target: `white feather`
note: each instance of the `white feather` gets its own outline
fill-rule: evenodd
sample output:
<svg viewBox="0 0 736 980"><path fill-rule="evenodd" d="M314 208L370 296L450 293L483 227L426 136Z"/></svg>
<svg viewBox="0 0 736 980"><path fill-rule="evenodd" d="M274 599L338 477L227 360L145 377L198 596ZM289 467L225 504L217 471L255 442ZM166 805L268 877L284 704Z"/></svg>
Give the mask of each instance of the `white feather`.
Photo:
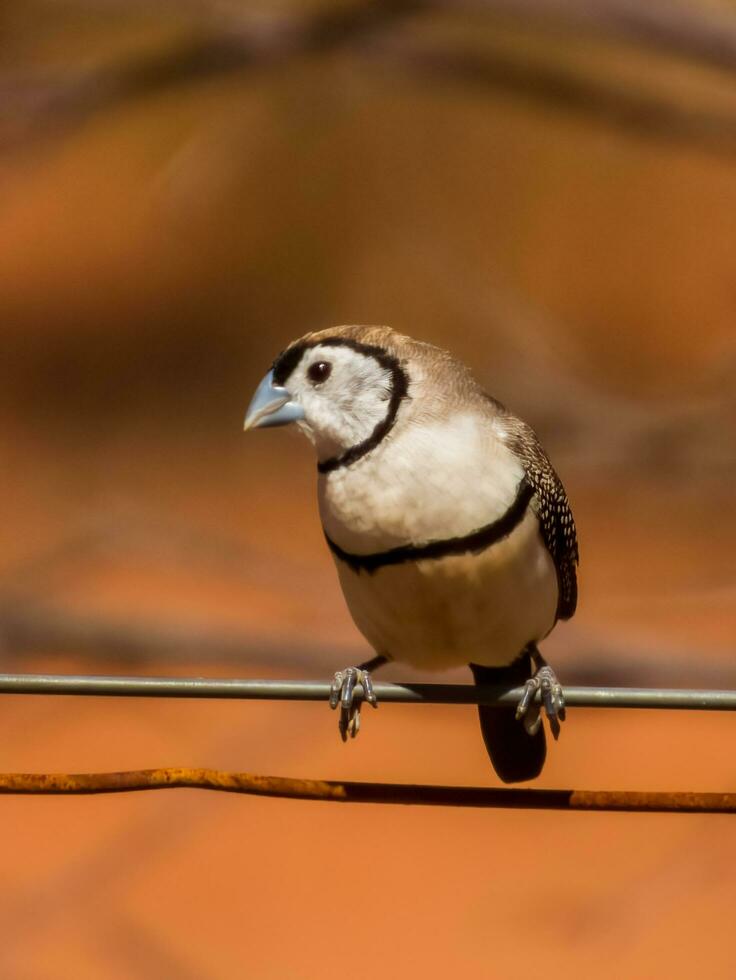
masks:
<svg viewBox="0 0 736 980"><path fill-rule="evenodd" d="M411 362L409 397L403 402L396 425L373 450L350 464L320 475L318 493L321 518L327 535L344 551L368 555L401 546L462 537L500 518L515 501L525 469L510 448L495 413L479 394L465 394L463 375L454 387L438 383L438 372L447 367L442 356L429 363L419 358ZM558 589L555 565L543 542L536 516L531 506L511 535L480 552L383 567L372 573L354 571L336 557L341 584L356 625L376 651L423 668L441 669L463 664L504 665L513 661L528 643L542 639L555 623ZM349 348L317 345L306 353L289 382L289 391L298 398L306 411L304 426L322 461L366 439L386 416L391 385L391 373L374 358ZM329 358L333 370L327 382L314 387L306 373L311 362Z"/></svg>
<svg viewBox="0 0 736 980"><path fill-rule="evenodd" d="M320 478L318 492L321 518L327 534L343 549L355 553L370 553L409 543L413 544L465 535L495 520L503 514L513 502L524 474L521 464L498 438L488 419L469 414L461 414L446 418L405 424L374 452L353 464Z"/></svg>
<svg viewBox="0 0 736 980"><path fill-rule="evenodd" d="M470 663L492 666L506 665L514 660L529 642L541 640L554 625L557 600L557 580L553 562L541 539L536 518L530 509L525 519L508 538L475 555L471 554L384 567L371 574L353 571L337 558L336 563L344 595L355 624L376 651L389 654L392 658L427 670L439 670Z"/></svg>

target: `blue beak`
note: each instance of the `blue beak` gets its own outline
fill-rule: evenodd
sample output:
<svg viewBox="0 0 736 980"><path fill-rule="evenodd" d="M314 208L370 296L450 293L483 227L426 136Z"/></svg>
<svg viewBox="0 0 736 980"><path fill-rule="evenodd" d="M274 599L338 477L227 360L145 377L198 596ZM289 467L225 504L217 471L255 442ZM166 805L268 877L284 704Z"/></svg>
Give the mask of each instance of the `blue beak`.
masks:
<svg viewBox="0 0 736 980"><path fill-rule="evenodd" d="M292 397L287 389L273 383L273 371L270 371L262 380L255 393L247 410L244 422L244 431L261 427L269 427L285 425L304 418L304 410Z"/></svg>

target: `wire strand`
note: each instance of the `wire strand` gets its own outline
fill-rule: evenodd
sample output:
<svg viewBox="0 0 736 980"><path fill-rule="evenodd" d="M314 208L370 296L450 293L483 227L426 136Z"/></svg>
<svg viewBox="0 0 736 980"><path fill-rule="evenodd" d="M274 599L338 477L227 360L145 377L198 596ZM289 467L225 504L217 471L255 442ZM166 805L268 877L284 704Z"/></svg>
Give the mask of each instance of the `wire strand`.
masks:
<svg viewBox="0 0 736 980"><path fill-rule="evenodd" d="M0 694L186 698L303 701L329 701L331 684L326 681L241 679L32 674L7 674L0 674ZM565 703L568 707L677 709L731 711L736 710L736 690L718 690L597 687L564 686ZM375 683L374 687L379 703L430 704L474 704L515 706L523 694L521 688L507 689L496 687L453 684L397 683ZM355 687L355 697L362 698L362 686Z"/></svg>
<svg viewBox="0 0 736 980"><path fill-rule="evenodd" d="M313 780L250 774L195 768L162 768L136 771L78 774L0 774L0 794L47 795L82 795L179 788L190 788L271 797L329 802L514 809L683 813L736 813L736 793L597 791L456 786Z"/></svg>
<svg viewBox="0 0 736 980"><path fill-rule="evenodd" d="M0 794L45 795L80 795L180 788L189 788L282 798L350 803L557 810L704 813L736 813L736 793L597 791L473 787L311 780L249 774L197 768L160 768L144 770L74 774L46 774L0 773ZM0 694L191 698L328 701L331 683L318 681L30 674L0 674ZM585 687L565 687L566 704L579 707L666 708L713 710L736 710L736 691ZM515 706L523 690L466 685L414 684L375 684L379 701L410 704L493 704ZM363 695L358 685L355 695Z"/></svg>

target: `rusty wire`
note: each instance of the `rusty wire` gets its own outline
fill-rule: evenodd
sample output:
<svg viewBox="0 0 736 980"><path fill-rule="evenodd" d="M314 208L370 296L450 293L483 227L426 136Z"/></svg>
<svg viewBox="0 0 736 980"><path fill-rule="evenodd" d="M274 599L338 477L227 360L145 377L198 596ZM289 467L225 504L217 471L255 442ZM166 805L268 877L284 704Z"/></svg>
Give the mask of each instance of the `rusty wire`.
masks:
<svg viewBox="0 0 736 980"><path fill-rule="evenodd" d="M736 792L717 793L557 790L331 781L269 776L196 768L160 768L143 770L73 774L15 773L0 774L0 794L41 795L82 795L162 789L191 788L271 797L329 802L552 810L705 813L736 813ZM0 674L0 694L24 694L249 699L320 701L329 699L330 684L325 682L198 678L107 677L79 675ZM569 706L589 707L666 708L713 710L736 710L736 692L662 689L565 687L565 696ZM467 685L412 684L376 684L376 692L383 701L399 703L489 704L512 705L522 691Z"/></svg>
<svg viewBox="0 0 736 980"><path fill-rule="evenodd" d="M736 793L600 791L454 786L314 780L190 768L162 768L135 771L77 774L0 774L0 794L47 795L79 795L179 788L193 788L260 796L329 802L549 810L654 812L659 813L736 813Z"/></svg>

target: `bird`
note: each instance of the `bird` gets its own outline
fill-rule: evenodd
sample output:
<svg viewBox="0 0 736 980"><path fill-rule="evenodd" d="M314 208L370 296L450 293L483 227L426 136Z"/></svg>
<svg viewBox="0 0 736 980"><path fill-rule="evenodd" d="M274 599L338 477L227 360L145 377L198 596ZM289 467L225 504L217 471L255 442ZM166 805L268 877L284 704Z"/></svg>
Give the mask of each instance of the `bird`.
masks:
<svg viewBox="0 0 736 980"><path fill-rule="evenodd" d="M313 445L317 455L319 516L351 617L376 654L364 663L337 671L331 684L330 706L340 709L339 727L343 741L359 732L361 701L378 706L371 673L390 660L433 672L469 665L475 684L524 689L515 711L500 705L478 705L481 732L494 770L504 783L535 779L547 757L542 708L555 740L565 716L564 692L538 646L559 620L569 620L576 611L578 548L575 524L565 489L532 428L486 392L462 362L446 351L383 326L347 325L308 333L282 350L257 388L245 415L244 430L296 424Z"/></svg>

